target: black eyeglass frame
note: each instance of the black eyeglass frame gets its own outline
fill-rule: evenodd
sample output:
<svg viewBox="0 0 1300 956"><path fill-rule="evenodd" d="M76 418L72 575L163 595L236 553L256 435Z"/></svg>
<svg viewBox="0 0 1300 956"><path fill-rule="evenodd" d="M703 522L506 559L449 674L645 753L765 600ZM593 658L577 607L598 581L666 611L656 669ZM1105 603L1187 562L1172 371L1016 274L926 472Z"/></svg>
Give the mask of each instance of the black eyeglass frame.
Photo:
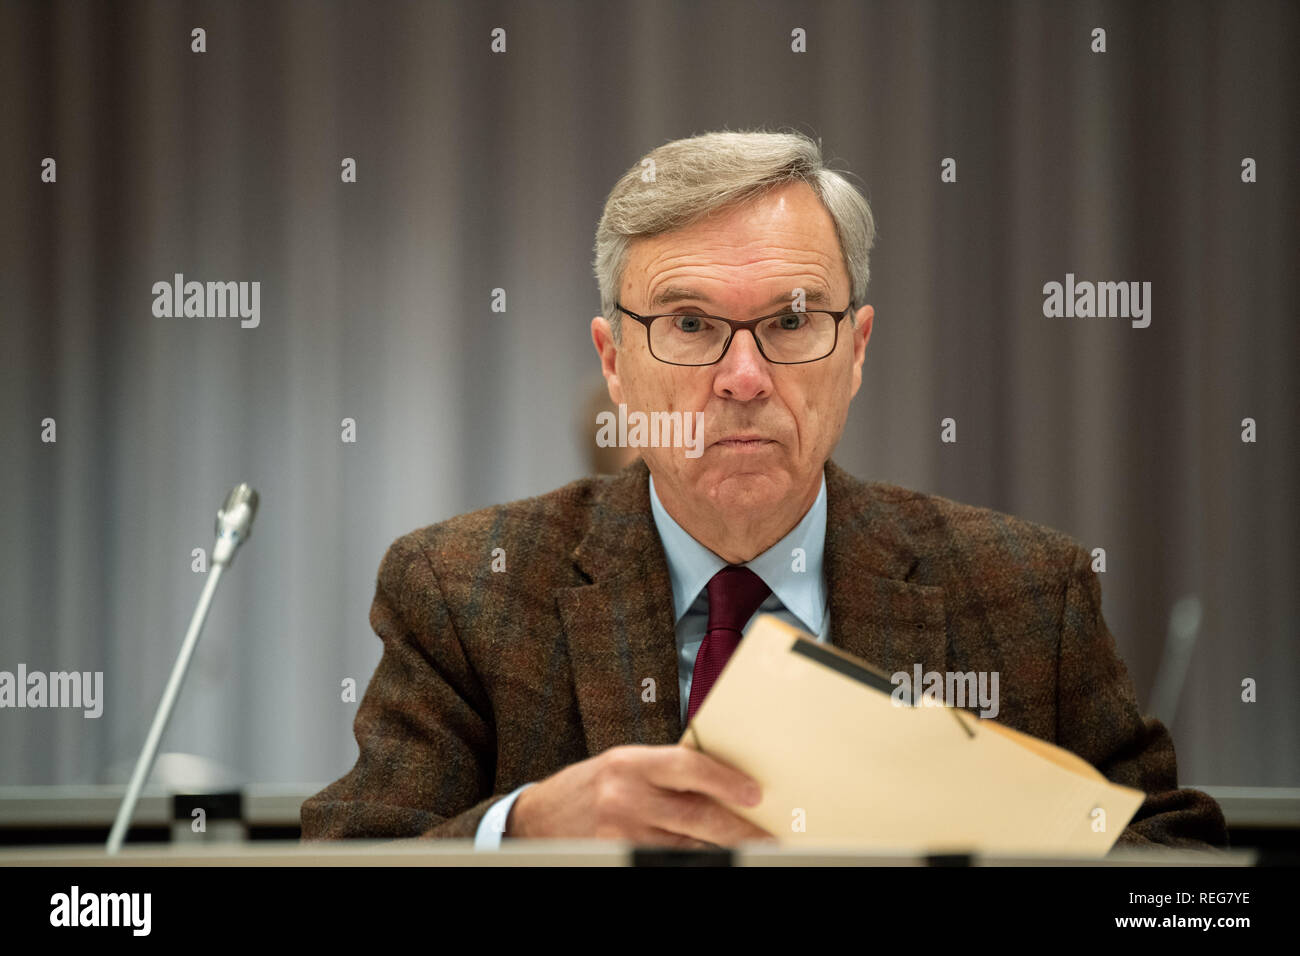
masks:
<svg viewBox="0 0 1300 956"><path fill-rule="evenodd" d="M643 316L630 311L616 301L616 309L644 325L646 329L647 341L652 357L661 362L681 367L705 367L722 362L738 330L749 329L757 347L764 359L775 364L789 365L804 364L823 360L833 354L838 345L838 333L842 320L854 311L852 301L835 319L835 337L830 350L822 356L797 362L784 362L772 359L766 355L761 342L751 327L764 320L790 314L805 314L809 312L825 312L831 315L838 315L832 310L811 309L800 312L788 309L747 320L737 320L701 313L664 313ZM666 361L654 353L650 335L650 327L654 319L687 315L719 321L729 326L729 335L718 358L708 363L683 363Z"/></svg>

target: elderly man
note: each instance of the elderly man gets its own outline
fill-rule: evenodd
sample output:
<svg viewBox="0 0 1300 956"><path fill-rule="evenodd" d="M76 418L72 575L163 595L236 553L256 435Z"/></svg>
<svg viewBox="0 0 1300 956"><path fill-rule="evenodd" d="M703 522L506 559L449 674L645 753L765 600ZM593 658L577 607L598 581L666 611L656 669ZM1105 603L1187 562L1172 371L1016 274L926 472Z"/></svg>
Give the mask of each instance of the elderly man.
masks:
<svg viewBox="0 0 1300 956"><path fill-rule="evenodd" d="M858 387L874 315L865 298L874 225L867 202L843 177L823 167L818 145L798 134L722 132L666 143L632 167L610 193L597 232L595 265L604 311L590 326L611 398L631 412L682 414L702 423L702 454L659 443L613 478L580 480L543 496L471 513L396 540L382 561L370 620L385 649L354 720L360 755L353 770L302 805L303 838L473 837L484 847L518 836L610 837L675 847L771 838L730 810L759 800L755 780L676 742L755 612L768 611L888 672L1000 672L999 722L1070 749L1117 783L1144 790L1148 797L1117 845L1226 843L1223 814L1206 794L1176 788L1174 745L1160 722L1140 716L1131 682L1101 615L1099 586L1085 550L1058 532L998 513L884 484L859 482L830 461Z"/></svg>

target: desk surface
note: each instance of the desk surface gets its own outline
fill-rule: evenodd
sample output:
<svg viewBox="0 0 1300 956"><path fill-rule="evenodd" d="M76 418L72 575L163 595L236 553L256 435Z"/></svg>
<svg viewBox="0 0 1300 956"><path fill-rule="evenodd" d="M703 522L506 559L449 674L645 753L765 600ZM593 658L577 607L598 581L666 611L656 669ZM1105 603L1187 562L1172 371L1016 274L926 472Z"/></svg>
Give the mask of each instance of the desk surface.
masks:
<svg viewBox="0 0 1300 956"><path fill-rule="evenodd" d="M247 843L127 845L118 855L109 858L102 845L90 846L0 849L0 867L12 866L458 866L627 866L638 862L633 844L614 841L529 840L494 851L476 851L469 840L407 840L399 841L349 841L303 844L296 841L262 841ZM1250 849L1215 853L1171 850L1119 850L1101 860L1048 856L972 857L971 866L1251 866L1257 857ZM743 845L736 848L729 862L737 866L925 866L929 862L924 854L888 854L866 847L772 847L768 845Z"/></svg>
<svg viewBox="0 0 1300 956"><path fill-rule="evenodd" d="M53 786L0 786L0 827L32 826L107 826L112 823L125 790L124 786L96 785L57 785ZM1220 803L1229 827L1300 827L1300 788L1230 787L1197 786ZM254 826L298 826L301 802L323 788L324 784L252 784L242 787L244 822ZM172 821L170 795L158 789L146 789L139 800L133 819L133 826L165 826Z"/></svg>

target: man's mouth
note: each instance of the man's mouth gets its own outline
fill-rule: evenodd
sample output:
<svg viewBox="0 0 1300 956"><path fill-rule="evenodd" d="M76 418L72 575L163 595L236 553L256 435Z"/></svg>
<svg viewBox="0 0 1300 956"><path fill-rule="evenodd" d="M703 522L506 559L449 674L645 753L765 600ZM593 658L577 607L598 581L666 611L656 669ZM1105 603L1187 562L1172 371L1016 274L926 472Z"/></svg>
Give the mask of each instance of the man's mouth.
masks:
<svg viewBox="0 0 1300 956"><path fill-rule="evenodd" d="M714 443L717 446L739 451L747 451L756 450L773 443L770 439L754 434L738 434L722 439Z"/></svg>

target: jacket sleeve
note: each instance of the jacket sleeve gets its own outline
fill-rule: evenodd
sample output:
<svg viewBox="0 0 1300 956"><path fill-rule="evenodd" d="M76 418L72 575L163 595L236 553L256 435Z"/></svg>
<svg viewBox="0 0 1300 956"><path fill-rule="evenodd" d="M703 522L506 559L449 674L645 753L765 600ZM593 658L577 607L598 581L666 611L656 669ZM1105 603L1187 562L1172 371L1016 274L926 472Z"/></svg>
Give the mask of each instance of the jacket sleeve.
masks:
<svg viewBox="0 0 1300 956"><path fill-rule="evenodd" d="M1209 795L1193 789L1177 789L1176 755L1170 734L1158 719L1140 715L1133 684L1102 615L1100 586L1087 551L1075 547L1066 584L1057 663L1057 743L1089 761L1112 782L1144 791L1147 797L1114 846L1120 848L1157 845L1204 849L1226 846L1228 837L1221 809Z"/></svg>
<svg viewBox="0 0 1300 956"><path fill-rule="evenodd" d="M427 554L413 533L395 541L382 559L369 623L383 642L382 656L357 711L353 726L360 753L351 771L303 803L301 811L303 841L348 838L472 838L484 813L503 794L492 794L496 742L490 703L467 660Z"/></svg>

